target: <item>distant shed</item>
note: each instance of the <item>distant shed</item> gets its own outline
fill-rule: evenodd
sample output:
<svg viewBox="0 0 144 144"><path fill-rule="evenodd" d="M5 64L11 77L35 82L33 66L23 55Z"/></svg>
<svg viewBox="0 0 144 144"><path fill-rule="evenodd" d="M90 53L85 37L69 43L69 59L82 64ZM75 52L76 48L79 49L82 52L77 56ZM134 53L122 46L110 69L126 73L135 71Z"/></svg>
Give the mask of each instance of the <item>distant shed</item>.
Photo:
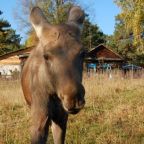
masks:
<svg viewBox="0 0 144 144"><path fill-rule="evenodd" d="M86 57L85 60L85 61L89 63L94 63L103 62L106 63L104 62L109 63L120 63L124 62L124 60L120 55L113 51L109 48L108 48L102 44L99 45L88 52Z"/></svg>
<svg viewBox="0 0 144 144"><path fill-rule="evenodd" d="M90 69L94 69L95 73L98 70L102 70L103 73L103 70L110 70L114 68L121 68L123 63L124 63L124 59L118 54L109 48L102 44L99 45L88 52L85 58L85 67L89 73Z"/></svg>

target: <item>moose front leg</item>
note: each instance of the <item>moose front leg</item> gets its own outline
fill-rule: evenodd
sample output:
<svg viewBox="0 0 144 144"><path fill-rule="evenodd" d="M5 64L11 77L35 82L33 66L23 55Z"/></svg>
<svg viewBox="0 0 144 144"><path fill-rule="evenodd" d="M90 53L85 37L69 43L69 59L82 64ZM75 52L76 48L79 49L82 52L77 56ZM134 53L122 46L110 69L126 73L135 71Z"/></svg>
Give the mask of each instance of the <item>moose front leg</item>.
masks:
<svg viewBox="0 0 144 144"><path fill-rule="evenodd" d="M52 127L51 125L52 131L54 142L54 144L64 144L65 139L66 129L68 117L68 116L66 113L64 114L60 117L57 119L53 119L52 122Z"/></svg>
<svg viewBox="0 0 144 144"><path fill-rule="evenodd" d="M31 135L31 144L46 144L47 139L48 135L49 124L50 124L48 116L46 111L41 109L35 109L33 110L32 108L32 120Z"/></svg>

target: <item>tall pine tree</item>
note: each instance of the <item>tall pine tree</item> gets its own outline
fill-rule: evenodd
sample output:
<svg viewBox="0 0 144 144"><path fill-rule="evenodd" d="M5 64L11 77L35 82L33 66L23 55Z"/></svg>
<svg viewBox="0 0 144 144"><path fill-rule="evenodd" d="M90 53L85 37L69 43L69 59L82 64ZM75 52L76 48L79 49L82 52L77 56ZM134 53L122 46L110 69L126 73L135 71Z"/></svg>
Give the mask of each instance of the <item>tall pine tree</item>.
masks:
<svg viewBox="0 0 144 144"><path fill-rule="evenodd" d="M0 21L0 55L1 55L17 50L21 48L20 45L20 39L21 41L20 35L17 35L15 31L15 30L12 29L11 26L8 21L5 20L1 18ZM0 15L2 15L2 13L0 10Z"/></svg>
<svg viewBox="0 0 144 144"><path fill-rule="evenodd" d="M83 44L87 50L90 50L95 47L98 46L98 45L106 42L106 36L99 28L96 24L92 24L87 18L84 23L84 27L82 33L82 40Z"/></svg>

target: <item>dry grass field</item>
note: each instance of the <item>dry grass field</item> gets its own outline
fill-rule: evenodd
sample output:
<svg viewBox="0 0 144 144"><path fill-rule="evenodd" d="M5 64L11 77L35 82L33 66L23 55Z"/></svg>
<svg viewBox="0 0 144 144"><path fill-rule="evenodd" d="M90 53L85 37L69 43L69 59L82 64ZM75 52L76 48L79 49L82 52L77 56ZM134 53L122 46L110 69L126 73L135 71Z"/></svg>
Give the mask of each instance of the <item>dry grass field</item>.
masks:
<svg viewBox="0 0 144 144"><path fill-rule="evenodd" d="M84 83L86 91L86 104L84 109L77 115L69 117L68 128L66 138L66 144L144 144L144 79L123 79L119 76L115 76L112 80L103 75L96 75L89 78L85 75L83 83ZM23 97L19 80L12 81L0 80L0 144L30 144L29 139L30 113L29 109L26 104ZM52 137L50 133L49 143L53 144Z"/></svg>

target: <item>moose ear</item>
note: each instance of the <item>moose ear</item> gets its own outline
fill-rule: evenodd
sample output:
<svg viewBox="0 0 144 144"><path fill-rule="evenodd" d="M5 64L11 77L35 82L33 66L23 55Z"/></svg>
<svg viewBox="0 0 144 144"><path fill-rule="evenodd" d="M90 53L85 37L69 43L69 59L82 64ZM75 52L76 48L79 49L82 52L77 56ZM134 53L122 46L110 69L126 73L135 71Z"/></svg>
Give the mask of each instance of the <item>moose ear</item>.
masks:
<svg viewBox="0 0 144 144"><path fill-rule="evenodd" d="M33 27L36 32L36 33L39 39L41 36L43 27L45 26L43 25L47 23L48 25L48 23L42 11L39 7L34 7L31 11L30 16L30 20Z"/></svg>
<svg viewBox="0 0 144 144"><path fill-rule="evenodd" d="M85 18L85 16L84 12L81 8L77 6L74 6L70 9L68 19L68 23L72 24L76 24L74 25L79 26L77 27L81 30L83 26L83 22Z"/></svg>

